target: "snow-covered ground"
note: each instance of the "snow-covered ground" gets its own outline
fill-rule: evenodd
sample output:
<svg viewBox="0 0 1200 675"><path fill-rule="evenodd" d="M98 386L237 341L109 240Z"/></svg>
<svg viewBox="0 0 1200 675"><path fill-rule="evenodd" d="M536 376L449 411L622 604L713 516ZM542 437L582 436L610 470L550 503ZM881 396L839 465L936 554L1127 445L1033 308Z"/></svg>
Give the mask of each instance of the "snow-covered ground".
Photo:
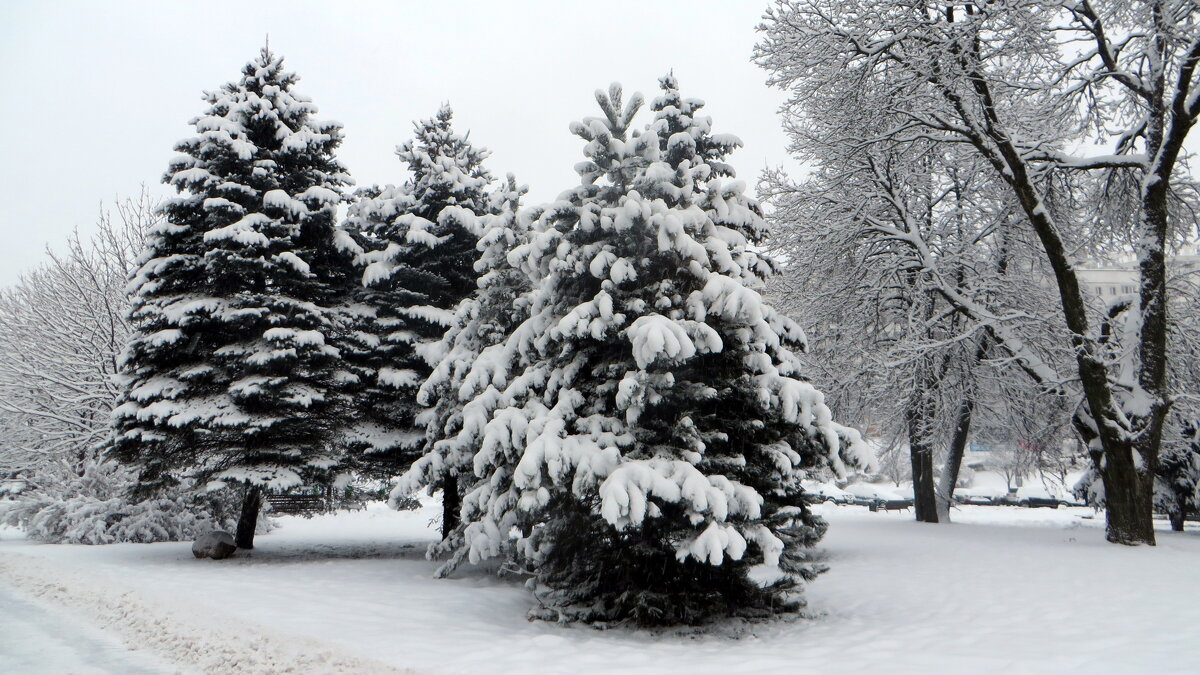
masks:
<svg viewBox="0 0 1200 675"><path fill-rule="evenodd" d="M153 674L169 670L169 664L146 652L133 651L112 635L69 616L62 610L29 601L11 589L0 587L0 673L71 673L79 675L94 673L122 673L130 675Z"/></svg>
<svg viewBox="0 0 1200 675"><path fill-rule="evenodd" d="M645 633L560 626L524 620L531 596L517 583L498 580L487 570L467 569L454 579L431 580L435 564L423 558L433 508L399 514L380 508L311 519L283 518L279 530L259 537L257 550L226 561L194 560L187 544L117 545L98 547L37 545L0 532L0 629L42 612L56 615L62 631L78 620L99 627L77 641L110 644L116 637L163 660L156 662L139 653L105 661L89 646L76 655L95 670L74 670L49 651L40 662L37 642L51 650L53 631L0 632L0 672L125 672L161 669L164 662L186 672L392 672L405 669L433 673L663 673L853 672L888 673L1194 673L1200 590L1200 531L1161 534L1158 548L1125 548L1104 543L1101 518L1089 519L1090 509L1026 509L1003 507L962 507L951 526L916 524L907 512L871 513L861 506L819 506L833 524L824 543L832 569L809 587L811 618L721 629L721 633Z"/></svg>

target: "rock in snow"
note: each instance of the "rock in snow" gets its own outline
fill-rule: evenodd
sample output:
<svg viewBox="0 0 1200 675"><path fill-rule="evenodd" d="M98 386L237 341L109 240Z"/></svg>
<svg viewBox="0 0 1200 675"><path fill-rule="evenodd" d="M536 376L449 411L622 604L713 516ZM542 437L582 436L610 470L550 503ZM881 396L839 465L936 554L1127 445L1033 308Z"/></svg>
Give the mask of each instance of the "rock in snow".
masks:
<svg viewBox="0 0 1200 675"><path fill-rule="evenodd" d="M234 538L230 533L223 531L213 531L200 536L193 544L192 549L194 557L200 558L224 559L232 556L236 550Z"/></svg>

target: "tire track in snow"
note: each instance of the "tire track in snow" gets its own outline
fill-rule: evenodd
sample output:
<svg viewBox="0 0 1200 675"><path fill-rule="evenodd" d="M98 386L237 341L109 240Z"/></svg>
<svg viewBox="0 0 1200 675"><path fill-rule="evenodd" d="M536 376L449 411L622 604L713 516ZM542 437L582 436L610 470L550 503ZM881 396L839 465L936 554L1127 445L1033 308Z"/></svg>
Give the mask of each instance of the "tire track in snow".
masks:
<svg viewBox="0 0 1200 675"><path fill-rule="evenodd" d="M79 675L157 675L171 670L168 666L149 652L131 650L111 634L76 618L61 609L25 599L22 593L0 583L0 673L71 673Z"/></svg>
<svg viewBox="0 0 1200 675"><path fill-rule="evenodd" d="M289 638L228 616L194 607L168 608L150 598L139 597L134 588L121 586L108 579L90 577L79 570L22 554L0 553L0 580L28 596L67 609L73 614L117 634L128 644L152 651L184 672L295 673L362 673L368 675L416 672L392 667L381 662L360 658L309 638Z"/></svg>

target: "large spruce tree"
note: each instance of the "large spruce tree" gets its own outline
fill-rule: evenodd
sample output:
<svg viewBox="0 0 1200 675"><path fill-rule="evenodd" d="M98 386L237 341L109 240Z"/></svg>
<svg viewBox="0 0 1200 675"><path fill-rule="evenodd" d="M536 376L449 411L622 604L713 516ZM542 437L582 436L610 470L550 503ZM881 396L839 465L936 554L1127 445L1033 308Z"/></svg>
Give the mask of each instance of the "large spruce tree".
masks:
<svg viewBox="0 0 1200 675"><path fill-rule="evenodd" d="M308 98L292 91L298 76L283 69L283 59L266 48L242 70L241 79L206 94L207 110L192 121L197 134L180 142L164 181L180 191L165 207L166 222L154 230L131 282L133 334L122 361L124 392L114 413L114 457L140 467L143 492L182 482L209 489L223 483L247 486L236 542L250 549L263 490L281 490L324 477L338 461L329 437L343 411L341 391L349 375L339 367L339 352L334 348L335 316L331 311L346 291L350 267L335 234L335 210L350 179L333 153L343 139L339 123L314 120L317 109Z"/></svg>
<svg viewBox="0 0 1200 675"><path fill-rule="evenodd" d="M478 274L474 268L478 235L475 217L489 212L488 187L493 179L482 164L489 152L473 146L467 136L453 131L451 107L444 105L434 118L415 123L415 138L397 148L397 154L412 175L403 185L365 191L352 208L347 224L366 252L359 257L364 288L355 325L358 345L350 361L362 383L355 395L358 416L345 437L359 470L391 477L403 471L420 455L425 439L427 407L417 402L417 392L438 361L435 353L460 301L475 291ZM453 528L458 512L458 488L451 475L444 482L444 531Z"/></svg>
<svg viewBox="0 0 1200 675"><path fill-rule="evenodd" d="M641 97L622 104L620 87L596 94L605 117L585 119L571 128L586 144L580 185L543 209L529 243L510 254L536 285L528 298L530 317L515 329L504 348L516 357L509 372L489 375L506 386L500 395L484 389L480 396L496 398L473 464L478 477L466 497L461 555L476 560L508 552L534 569L541 606L534 616L648 624L700 622L712 616L789 610L801 605L800 582L816 573L807 553L825 526L803 506L799 481L807 467L871 463L857 433L834 423L820 393L803 380L793 351L805 345L800 327L770 308L757 291L772 266L754 246L765 232L760 212L722 159L740 141L710 134L710 120L694 116L702 102L682 99L668 76L654 122L640 134L630 128Z"/></svg>

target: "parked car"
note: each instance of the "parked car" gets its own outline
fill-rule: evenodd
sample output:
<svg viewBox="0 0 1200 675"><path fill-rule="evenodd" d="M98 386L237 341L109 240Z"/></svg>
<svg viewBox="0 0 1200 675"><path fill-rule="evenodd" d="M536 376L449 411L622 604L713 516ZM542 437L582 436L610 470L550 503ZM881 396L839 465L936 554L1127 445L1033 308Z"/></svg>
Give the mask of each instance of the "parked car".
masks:
<svg viewBox="0 0 1200 675"><path fill-rule="evenodd" d="M1020 506L1032 508L1050 508L1057 509L1062 501L1059 498L1049 493L1043 486L1037 485L1019 487L1015 495L1016 503Z"/></svg>
<svg viewBox="0 0 1200 675"><path fill-rule="evenodd" d="M827 482L823 483L809 482L802 484L805 493L805 497L808 502L813 504L829 502L837 504L851 504L854 500L854 495L839 488L834 484Z"/></svg>
<svg viewBox="0 0 1200 675"><path fill-rule="evenodd" d="M866 483L857 483L846 486L845 490L855 497L853 504L867 506L875 510L882 509L891 510L912 508L913 500L903 497L887 487Z"/></svg>
<svg viewBox="0 0 1200 675"><path fill-rule="evenodd" d="M961 504L980 505L985 505L992 506L1005 504L1007 493L1001 489L981 487L957 488L954 494L954 500Z"/></svg>

